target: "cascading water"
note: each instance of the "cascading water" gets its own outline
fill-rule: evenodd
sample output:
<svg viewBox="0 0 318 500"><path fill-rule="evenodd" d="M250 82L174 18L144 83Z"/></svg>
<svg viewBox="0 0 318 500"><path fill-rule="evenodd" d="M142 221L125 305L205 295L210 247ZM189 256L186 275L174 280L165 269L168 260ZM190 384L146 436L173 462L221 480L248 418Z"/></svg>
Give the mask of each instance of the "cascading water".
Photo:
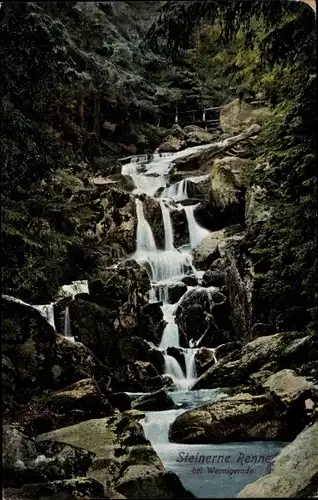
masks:
<svg viewBox="0 0 318 500"><path fill-rule="evenodd" d="M153 234L151 228L144 215L143 205L140 199L136 198L137 227L137 237L136 241L137 253L148 252L156 252L156 245Z"/></svg>
<svg viewBox="0 0 318 500"><path fill-rule="evenodd" d="M143 202L136 198L137 230L136 252L133 257L140 263L145 265L151 279L150 302L161 301L163 316L166 323L158 349L164 354L165 373L170 376L176 387L170 394L178 409L162 411L145 412L145 417L142 423L146 438L150 440L166 469L176 472L186 488L199 498L205 497L216 498L230 495L235 497L245 484L243 476L237 476L243 483L238 484L232 475L224 495L223 489L224 479L222 479L221 494L217 486L218 481L211 477L196 476L192 470L193 464L189 466L178 463L181 452L185 455L200 453L207 456L220 454L221 447L222 453L229 454L228 447L233 453L237 451L237 444L213 445L196 445L194 450L192 445L169 443L169 428L171 423L188 408L193 408L205 403L214 401L225 396L219 389L212 390L188 391L197 378L196 358L203 335L198 341L192 341L189 348L181 348L178 328L175 319L177 309L186 295L196 288L206 294L212 306L215 287L206 288L190 287L177 303L169 304L170 287L175 285L187 273L195 274L200 281L203 273L196 271L192 263L191 249L195 248L209 232L198 224L194 216L195 205L179 205L179 210L184 209L188 224L190 243L186 252L184 247L176 249L171 216L172 203L188 199L187 185L191 182L196 183L209 179L207 175L190 177L168 187L170 169L174 160L211 146L207 145L202 147L192 148L174 154L154 155L150 162L146 163L144 158L133 158L130 163L123 164L122 174L131 176L135 184L134 193L145 193L158 199L161 210L164 229L164 240L163 251L157 248L151 225L145 218ZM171 355L170 347L178 348L180 356L184 356L185 372L175 357ZM241 449L247 453L246 444L240 444ZM214 350L210 349L215 363L217 362Z"/></svg>
<svg viewBox="0 0 318 500"><path fill-rule="evenodd" d="M174 249L173 242L173 228L169 210L165 204L162 200L160 200L160 204L162 213L164 227L165 239L165 250L172 250Z"/></svg>

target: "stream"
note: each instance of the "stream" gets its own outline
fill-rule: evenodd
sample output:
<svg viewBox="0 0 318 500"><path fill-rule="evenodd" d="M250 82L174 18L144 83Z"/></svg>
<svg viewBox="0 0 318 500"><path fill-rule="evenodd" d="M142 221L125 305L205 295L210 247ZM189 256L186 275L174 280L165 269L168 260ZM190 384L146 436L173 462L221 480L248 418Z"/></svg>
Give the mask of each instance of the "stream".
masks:
<svg viewBox="0 0 318 500"><path fill-rule="evenodd" d="M146 219L141 199L136 198L137 227L136 248L134 259L149 270L152 287L149 297L150 302L163 301L162 309L166 325L158 348L164 353L166 374L171 377L177 390L168 393L178 408L171 410L145 412L145 418L141 421L145 434L158 454L165 468L177 474L185 487L198 498L235 498L246 485L270 472L272 460L286 443L272 442L264 442L187 445L169 442L168 434L170 425L177 417L188 409L194 408L217 401L225 396L219 389L194 391L190 390L197 377L195 361L196 348L194 344L183 350L185 365L185 372L176 358L166 352L169 347L180 347L178 327L175 321L175 314L178 306L188 292L195 289L211 298L214 287L204 288L200 285L203 273L196 270L193 264L191 250L198 246L209 231L199 225L193 215L197 200L192 205L187 193L187 181L198 182L208 177L200 175L184 179L172 185L168 185L168 174L174 160L212 146L208 145L190 148L178 153L154 154L151 161L138 157L133 159L122 167L122 174L131 176L136 186L134 194L145 193L149 196L153 196L159 201L164 225L164 250L159 250L156 245L150 222ZM185 211L189 232L189 240L187 246L175 248L171 211L177 209ZM198 279L198 286L187 286L187 291L176 304L169 304L168 287L180 281L187 274L194 274ZM132 401L143 394L128 393ZM213 348L212 350L215 364L217 361ZM188 201L185 206L179 202Z"/></svg>

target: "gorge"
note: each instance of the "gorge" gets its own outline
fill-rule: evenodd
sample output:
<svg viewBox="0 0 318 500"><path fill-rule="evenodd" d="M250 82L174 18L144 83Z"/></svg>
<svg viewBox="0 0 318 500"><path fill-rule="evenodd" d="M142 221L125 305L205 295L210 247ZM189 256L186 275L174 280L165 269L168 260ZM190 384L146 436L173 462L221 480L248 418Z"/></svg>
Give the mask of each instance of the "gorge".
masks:
<svg viewBox="0 0 318 500"><path fill-rule="evenodd" d="M3 265L2 318L3 440L3 500L69 500L113 498L170 498L317 497L318 404L317 261L315 250L316 225L315 126L314 13L306 3L280 1L275 15L266 2L250 3L249 21L244 1L237 0L227 6L217 1L212 12L208 2L174 2L34 3L18 4L3 2L0 6L1 53L4 71L1 87L2 219ZM207 131L198 124L182 122L191 110L220 106L219 124ZM300 46L274 60L272 52L282 38L287 46L296 36ZM167 117L178 108L179 123L168 124ZM180 24L185 28L181 40L170 32Z"/></svg>

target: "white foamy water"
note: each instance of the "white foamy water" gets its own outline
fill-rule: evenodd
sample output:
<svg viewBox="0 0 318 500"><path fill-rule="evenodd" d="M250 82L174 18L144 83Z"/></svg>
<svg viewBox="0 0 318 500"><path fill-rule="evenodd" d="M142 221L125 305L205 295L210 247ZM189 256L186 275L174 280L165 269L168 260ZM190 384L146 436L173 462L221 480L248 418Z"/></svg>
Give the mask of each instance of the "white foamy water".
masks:
<svg viewBox="0 0 318 500"><path fill-rule="evenodd" d="M161 199L160 201L160 205L162 213L164 227L165 239L165 250L173 250L174 248L173 243L174 239L173 234L173 228L169 209Z"/></svg>
<svg viewBox="0 0 318 500"><path fill-rule="evenodd" d="M72 342L75 342L75 338L72 336L71 329L71 321L70 317L69 306L66 306L64 312L64 334L66 338Z"/></svg>
<svg viewBox="0 0 318 500"><path fill-rule="evenodd" d="M162 198L170 198L174 200L175 201L182 201L187 199L188 198L187 191L187 179L183 179L183 180L169 186L170 187L165 188L161 195Z"/></svg>
<svg viewBox="0 0 318 500"><path fill-rule="evenodd" d="M143 207L142 201L137 198L136 199L137 226L136 249L137 253L148 252L156 252L156 245L154 237L150 226L148 222L145 217Z"/></svg>
<svg viewBox="0 0 318 500"><path fill-rule="evenodd" d="M196 248L201 243L203 239L211 233L208 230L202 227L196 220L194 216L194 210L197 205L191 205L183 207L185 211L188 223L189 234L190 244L191 249Z"/></svg>

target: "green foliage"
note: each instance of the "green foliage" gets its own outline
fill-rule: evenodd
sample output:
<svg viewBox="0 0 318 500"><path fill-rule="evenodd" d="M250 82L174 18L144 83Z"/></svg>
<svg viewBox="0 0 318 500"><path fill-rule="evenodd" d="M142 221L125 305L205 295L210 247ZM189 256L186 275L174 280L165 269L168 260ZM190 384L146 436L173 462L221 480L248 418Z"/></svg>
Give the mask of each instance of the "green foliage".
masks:
<svg viewBox="0 0 318 500"><path fill-rule="evenodd" d="M271 216L266 222L249 227L248 242L254 249L252 254L256 270L261 266L263 272L261 280L256 280L260 298L255 313L260 319L271 324L278 329L290 329L301 330L308 326L313 326L313 314L317 301L317 202L317 187L315 149L316 139L314 134L316 119L314 114L316 107L315 90L316 78L311 78L298 96L296 103L282 120L281 111L273 115L261 137L263 154L267 156L268 168L264 171L254 171L254 182L267 188L267 202L271 209ZM263 259L258 263L260 254Z"/></svg>
<svg viewBox="0 0 318 500"><path fill-rule="evenodd" d="M149 30L145 39L145 45L150 46L156 51L165 53L168 57L177 58L183 55L190 46L193 29L203 20L209 20L211 26L218 22L221 27L219 38L225 43L232 39L240 30L244 29L246 36L246 46L250 44L256 34L255 28L250 20L254 17L263 21L267 30L272 29L277 31L269 34L268 39L264 40L263 53L268 56L274 57L274 52L283 37L285 51L283 58L302 49L294 46L295 37L302 45L309 41L311 37L315 38L315 25L314 16L310 8L306 5L284 0L273 2L266 0L230 0L226 2L222 0L193 1L187 2L167 1L158 11L158 16ZM287 16L291 17L290 23L280 26Z"/></svg>

